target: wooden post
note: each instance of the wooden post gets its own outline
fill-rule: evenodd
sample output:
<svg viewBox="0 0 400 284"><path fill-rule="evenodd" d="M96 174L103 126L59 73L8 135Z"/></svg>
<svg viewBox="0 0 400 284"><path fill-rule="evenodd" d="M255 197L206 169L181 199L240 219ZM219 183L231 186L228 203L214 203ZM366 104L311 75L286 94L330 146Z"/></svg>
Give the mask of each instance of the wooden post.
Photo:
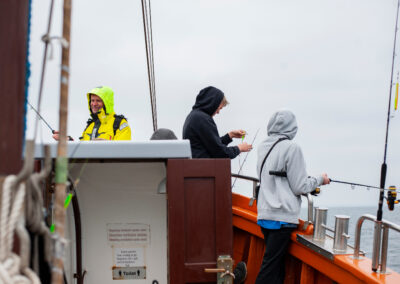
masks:
<svg viewBox="0 0 400 284"><path fill-rule="evenodd" d="M64 237L65 215L64 202L66 194L66 183L68 174L67 141L67 124L68 104L69 58L70 36L71 4L72 0L64 0L63 17L63 38L67 44L62 43L62 59L61 70L60 101L59 124L60 137L58 147L56 165L56 174L55 181L56 185L55 190L55 236L57 237L55 251L53 258L52 281L53 284L63 284L63 260L65 252L65 246L63 241Z"/></svg>
<svg viewBox="0 0 400 284"><path fill-rule="evenodd" d="M0 101L4 103L0 114L0 122L1 120L0 133L1 140L0 149L0 175L5 175L16 174L21 170L23 163L22 155L23 157L25 106L25 94L27 49L29 18L29 0L23 0L15 1L11 0L0 0L0 84L1 88L0 97Z"/></svg>

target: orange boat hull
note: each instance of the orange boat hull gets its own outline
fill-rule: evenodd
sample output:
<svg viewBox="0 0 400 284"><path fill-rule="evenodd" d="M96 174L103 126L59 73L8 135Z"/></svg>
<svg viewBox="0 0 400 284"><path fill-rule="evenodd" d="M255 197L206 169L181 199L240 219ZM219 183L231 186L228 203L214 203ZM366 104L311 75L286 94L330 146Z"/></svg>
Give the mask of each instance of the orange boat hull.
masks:
<svg viewBox="0 0 400 284"><path fill-rule="evenodd" d="M400 274L389 269L389 274L380 274L371 271L371 260L367 258L357 259L353 259L351 255L335 255L333 260L330 259L316 252L297 241L297 234L311 235L313 232L313 226L309 225L306 230L302 230L305 221L300 220L298 228L291 236L292 241L289 248L289 254L286 261L286 270L285 283L330 283L334 282L341 283L400 283ZM257 224L257 211L256 202L250 207L248 197L233 193L232 198L233 227L234 231L234 245L233 258L236 260L242 260L247 263L248 273L245 284L251 284L255 282L262 260L265 248L262 232Z"/></svg>

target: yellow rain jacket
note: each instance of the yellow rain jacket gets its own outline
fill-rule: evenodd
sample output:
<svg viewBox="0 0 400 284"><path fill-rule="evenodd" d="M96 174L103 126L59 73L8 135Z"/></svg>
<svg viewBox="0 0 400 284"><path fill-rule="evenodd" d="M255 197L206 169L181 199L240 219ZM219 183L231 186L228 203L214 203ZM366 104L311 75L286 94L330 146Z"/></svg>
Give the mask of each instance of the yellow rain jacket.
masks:
<svg viewBox="0 0 400 284"><path fill-rule="evenodd" d="M131 130L128 124L126 119L121 115L116 115L114 111L114 93L112 89L108 87L105 86L92 89L87 95L88 104L91 117L88 121L85 129L80 140L91 140L95 139L116 140L131 140ZM103 100L104 106L97 114L93 114L90 107L90 94L94 94L98 96Z"/></svg>

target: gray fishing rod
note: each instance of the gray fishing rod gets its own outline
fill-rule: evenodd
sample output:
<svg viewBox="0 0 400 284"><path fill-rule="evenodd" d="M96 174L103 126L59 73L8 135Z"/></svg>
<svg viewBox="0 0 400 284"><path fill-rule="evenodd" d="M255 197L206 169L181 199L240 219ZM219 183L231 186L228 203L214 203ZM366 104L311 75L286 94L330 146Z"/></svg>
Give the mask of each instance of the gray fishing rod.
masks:
<svg viewBox="0 0 400 284"><path fill-rule="evenodd" d="M50 125L41 115L32 105L28 100L27 102L28 104L31 108L36 114L39 118L41 120L45 123L47 127L51 130L52 134L55 134L56 132ZM70 136L68 136L68 140L70 141L74 141L72 137Z"/></svg>

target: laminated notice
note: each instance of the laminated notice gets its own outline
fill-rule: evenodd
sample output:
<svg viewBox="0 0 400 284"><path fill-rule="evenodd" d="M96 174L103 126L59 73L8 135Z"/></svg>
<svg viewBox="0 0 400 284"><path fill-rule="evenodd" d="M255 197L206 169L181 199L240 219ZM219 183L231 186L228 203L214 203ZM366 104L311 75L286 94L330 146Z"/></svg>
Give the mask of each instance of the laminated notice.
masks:
<svg viewBox="0 0 400 284"><path fill-rule="evenodd" d="M146 224L136 223L107 223L107 234L108 242L110 246L116 246L123 245L130 246L141 245L141 246L150 244L150 225Z"/></svg>
<svg viewBox="0 0 400 284"><path fill-rule="evenodd" d="M115 266L120 267L124 267L145 266L144 255L144 248L140 247L136 247L138 248L114 248L114 260Z"/></svg>

